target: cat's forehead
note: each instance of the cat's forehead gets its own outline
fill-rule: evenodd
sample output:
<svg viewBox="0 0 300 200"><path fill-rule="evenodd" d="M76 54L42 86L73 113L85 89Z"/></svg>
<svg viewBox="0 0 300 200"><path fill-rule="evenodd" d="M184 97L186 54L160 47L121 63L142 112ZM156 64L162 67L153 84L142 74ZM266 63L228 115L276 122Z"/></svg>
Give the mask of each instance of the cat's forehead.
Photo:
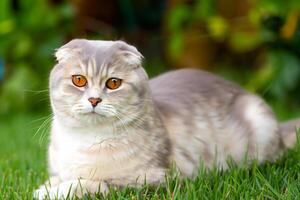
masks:
<svg viewBox="0 0 300 200"><path fill-rule="evenodd" d="M118 45L118 42L112 41L103 41L87 40L83 40L78 42L80 46L77 48L80 48L82 50L82 54L95 55L102 57L100 56L102 55L107 55L111 54L118 49L113 47Z"/></svg>
<svg viewBox="0 0 300 200"><path fill-rule="evenodd" d="M122 41L111 41L95 40L75 39L64 45L58 49L55 55L59 63L71 63L75 62L86 63L92 60L97 66L101 66L104 63L112 63L117 60L121 60L125 62L130 65L140 65L142 56L135 47L128 44Z"/></svg>

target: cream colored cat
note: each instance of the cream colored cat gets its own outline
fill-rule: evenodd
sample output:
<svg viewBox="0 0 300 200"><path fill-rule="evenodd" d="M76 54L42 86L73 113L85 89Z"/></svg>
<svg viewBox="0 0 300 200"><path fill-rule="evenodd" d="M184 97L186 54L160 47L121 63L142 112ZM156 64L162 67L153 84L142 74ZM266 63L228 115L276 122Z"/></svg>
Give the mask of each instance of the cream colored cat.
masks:
<svg viewBox="0 0 300 200"><path fill-rule="evenodd" d="M50 95L52 108L54 115L52 123L51 138L49 148L49 162L50 184L45 184L35 191L34 196L39 199L72 196L76 195L81 196L85 193L107 192L108 186L116 187L129 186L140 186L146 182L152 184L157 184L164 181L165 174L170 167L171 162L175 162L182 175L188 177L196 177L201 159L208 168L215 166L227 169L227 160L230 156L237 163L242 163L246 153L250 159L256 159L260 162L276 159L281 153L284 148L292 146L296 142L294 131L295 125L300 125L300 121L289 122L280 127L268 105L260 98L223 79L206 72L189 69L172 71L155 78L149 81L146 73L141 65L142 56L136 48L121 41L96 41L76 39L61 47L56 53L58 63L53 69L50 76Z"/></svg>

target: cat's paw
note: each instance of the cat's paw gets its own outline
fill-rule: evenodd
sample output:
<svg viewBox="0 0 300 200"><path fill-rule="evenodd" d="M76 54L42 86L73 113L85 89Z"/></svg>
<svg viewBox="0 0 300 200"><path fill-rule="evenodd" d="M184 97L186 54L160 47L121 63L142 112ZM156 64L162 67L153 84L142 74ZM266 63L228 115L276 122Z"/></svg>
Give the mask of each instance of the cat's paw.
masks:
<svg viewBox="0 0 300 200"><path fill-rule="evenodd" d="M46 195L49 199L48 195L49 197L49 192L50 188L57 186L61 181L59 177L57 176L53 176L48 179L50 180L48 180L36 190L34 191L33 196L36 199L45 199Z"/></svg>
<svg viewBox="0 0 300 200"><path fill-rule="evenodd" d="M68 187L64 186L54 187L49 188L45 186L42 186L38 189L34 191L33 196L34 198L39 200L50 199L50 200L55 199L65 199L65 198L73 196L73 191L75 190L71 188L73 187L68 185Z"/></svg>
<svg viewBox="0 0 300 200"><path fill-rule="evenodd" d="M33 198L36 199L41 200L45 199L48 195L48 191L46 189L40 188L36 190L35 190L33 194Z"/></svg>
<svg viewBox="0 0 300 200"><path fill-rule="evenodd" d="M66 198L75 196L79 186L78 181L66 181L68 182L63 182L58 185L54 187L49 187L46 185L41 186L40 188L35 191L33 195L35 199L43 200L44 199L64 199Z"/></svg>
<svg viewBox="0 0 300 200"><path fill-rule="evenodd" d="M108 188L107 184L104 182L96 182L88 180L77 180L75 181L69 181L60 183L58 186L49 188L43 185L39 189L34 192L33 196L34 198L39 200L48 199L60 199L71 198L75 196L80 197L81 197L85 194L89 193L93 195L94 194L98 192L99 192L105 195L107 194L109 189Z"/></svg>

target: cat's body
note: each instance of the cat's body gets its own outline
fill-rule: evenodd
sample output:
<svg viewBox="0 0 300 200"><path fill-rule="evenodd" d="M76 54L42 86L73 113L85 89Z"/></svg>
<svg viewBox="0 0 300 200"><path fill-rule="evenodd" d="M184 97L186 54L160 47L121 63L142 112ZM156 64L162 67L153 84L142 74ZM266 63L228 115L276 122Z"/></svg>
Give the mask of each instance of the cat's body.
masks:
<svg viewBox="0 0 300 200"><path fill-rule="evenodd" d="M186 69L167 73L150 81L153 97L155 104L159 109L164 123L167 129L174 148L172 150L172 157L183 174L187 175L190 177L196 176L200 159L204 162L204 165L210 168L214 166L225 168L227 167L227 160L229 156L237 163L244 162L246 152L250 160L254 158L259 161L272 160L279 156L281 141L277 123L270 108L258 97L252 94L246 92L236 85L209 73L197 70ZM168 84L168 80L174 80L173 84Z"/></svg>
<svg viewBox="0 0 300 200"><path fill-rule="evenodd" d="M139 186L145 183L156 184L164 181L166 173L173 161L184 176L195 177L201 160L209 168L215 166L226 168L227 164L226 160L230 157L237 163L243 162L246 154L249 160L256 159L260 162L277 158L283 150L285 141L281 130L270 108L258 97L243 90L239 87L227 81L206 72L195 70L179 70L170 72L148 81L146 74L140 65L141 56L135 48L122 42L111 42L79 40L74 40L58 50L57 55L59 63L53 70L50 77L50 90L51 102L54 114L49 151L49 160L51 180L51 187L42 186L35 192L35 196L41 199L47 196L51 198L60 197L66 197L69 191L73 194L81 195L87 192L106 192L109 185L118 187L127 186ZM111 77L121 78L123 82L119 89L113 90L104 89L103 81ZM87 77L87 84L84 89L72 86L70 79L73 74L82 74ZM87 99L91 97L102 99L93 109ZM285 127L286 132L291 132L298 121ZM291 133L291 140L293 144L295 136Z"/></svg>

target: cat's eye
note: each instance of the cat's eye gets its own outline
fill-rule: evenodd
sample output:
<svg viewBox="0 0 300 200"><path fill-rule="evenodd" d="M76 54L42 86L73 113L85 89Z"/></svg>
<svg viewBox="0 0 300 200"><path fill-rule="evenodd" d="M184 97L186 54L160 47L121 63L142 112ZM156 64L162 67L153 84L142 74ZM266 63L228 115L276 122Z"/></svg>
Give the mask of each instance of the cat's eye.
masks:
<svg viewBox="0 0 300 200"><path fill-rule="evenodd" d="M120 87L122 83L122 80L117 78L111 78L107 80L106 83L106 87L112 90L114 90Z"/></svg>
<svg viewBox="0 0 300 200"><path fill-rule="evenodd" d="M82 87L86 86L87 82L87 80L85 76L79 75L72 75L72 81L74 85L78 87Z"/></svg>

